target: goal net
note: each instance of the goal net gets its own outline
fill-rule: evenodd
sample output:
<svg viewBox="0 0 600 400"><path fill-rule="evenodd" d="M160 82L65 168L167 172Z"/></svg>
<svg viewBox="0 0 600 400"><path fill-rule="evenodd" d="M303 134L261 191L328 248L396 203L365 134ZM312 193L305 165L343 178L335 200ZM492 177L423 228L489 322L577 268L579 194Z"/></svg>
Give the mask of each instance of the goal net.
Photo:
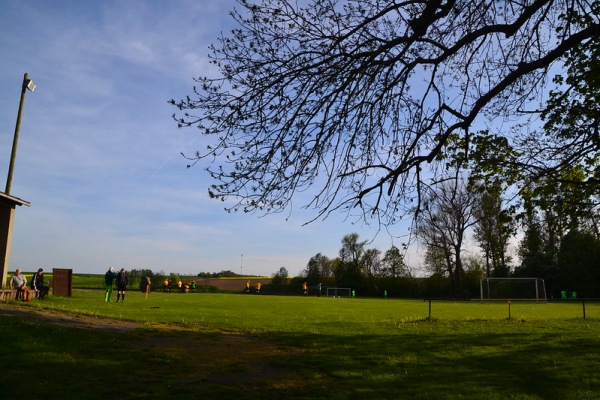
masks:
<svg viewBox="0 0 600 400"><path fill-rule="evenodd" d="M484 278L480 280L481 300L519 300L546 301L546 293L544 280L541 278Z"/></svg>
<svg viewBox="0 0 600 400"><path fill-rule="evenodd" d="M351 290L352 289L348 288L328 287L326 293L327 297L346 297L350 298L351 296Z"/></svg>

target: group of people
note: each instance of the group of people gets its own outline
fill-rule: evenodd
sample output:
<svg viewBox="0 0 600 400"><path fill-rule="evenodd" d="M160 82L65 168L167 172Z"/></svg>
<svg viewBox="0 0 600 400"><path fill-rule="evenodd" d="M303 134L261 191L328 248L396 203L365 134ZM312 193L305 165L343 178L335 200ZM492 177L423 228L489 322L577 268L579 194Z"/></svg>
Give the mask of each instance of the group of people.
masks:
<svg viewBox="0 0 600 400"><path fill-rule="evenodd" d="M184 293L195 292L197 288L196 282L194 281L183 283L180 278L177 283L177 291L180 293ZM164 280L163 285L163 292L168 293L170 293L173 285L170 279L168 279L168 278Z"/></svg>
<svg viewBox="0 0 600 400"><path fill-rule="evenodd" d="M256 294L260 294L261 289L262 285L260 281L258 283L257 281L255 288L255 292ZM250 293L251 289L250 285L250 281L248 281L246 282L245 293Z"/></svg>
<svg viewBox="0 0 600 400"><path fill-rule="evenodd" d="M304 296L308 296L308 284L305 280L302 285L302 291ZM317 288L317 297L319 297L321 296L322 284L323 283L318 283Z"/></svg>
<svg viewBox="0 0 600 400"><path fill-rule="evenodd" d="M19 300L27 302L31 301L32 292L35 298L42 299L48 295L49 291L49 286L44 285L44 273L42 268L39 268L37 272L33 275L29 288L27 285L27 279L20 269L17 268L14 275L10 278L9 284L10 288L16 291L15 296L15 300Z"/></svg>
<svg viewBox="0 0 600 400"><path fill-rule="evenodd" d="M577 295L575 291L571 292L568 292L564 290L562 291L561 292L561 299L563 300L572 299L570 300L575 300L577 297Z"/></svg>
<svg viewBox="0 0 600 400"><path fill-rule="evenodd" d="M119 302L120 299L124 303L126 290L128 285L128 277L126 272L123 267L118 273L115 272L113 267L109 267L108 271L105 274L105 284L106 288L105 297L105 302L111 302L111 298L113 290L113 284L116 278L117 292L117 298L116 302Z"/></svg>

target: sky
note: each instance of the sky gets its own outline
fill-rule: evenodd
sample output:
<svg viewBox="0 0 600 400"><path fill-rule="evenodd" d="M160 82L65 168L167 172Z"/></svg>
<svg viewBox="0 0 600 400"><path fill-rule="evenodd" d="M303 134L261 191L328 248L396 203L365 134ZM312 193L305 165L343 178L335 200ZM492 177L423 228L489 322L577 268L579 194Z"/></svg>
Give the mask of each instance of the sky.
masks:
<svg viewBox="0 0 600 400"><path fill-rule="evenodd" d="M202 166L186 169L187 161L180 155L204 148L201 135L193 128L179 129L171 117L177 110L166 101L192 95L193 78L212 73L208 60L208 46L234 26L229 13L237 4L232 0L148 0L144 1L44 0L3 0L0 24L0 191L5 186L24 72L37 83L36 91L26 93L10 195L32 203L16 209L9 270L67 268L76 273L103 273L109 266L186 274L227 270L250 275L270 276L284 266L292 277L301 274L311 257L318 253L337 258L343 236L357 232L362 240L370 240L368 247L384 251L402 242L403 227L396 227L392 235L375 227L354 223L343 213L305 225L317 214L296 208L289 213L265 216L225 212L223 203L208 198L207 190L212 182ZM406 256L409 264L418 262L418 248Z"/></svg>

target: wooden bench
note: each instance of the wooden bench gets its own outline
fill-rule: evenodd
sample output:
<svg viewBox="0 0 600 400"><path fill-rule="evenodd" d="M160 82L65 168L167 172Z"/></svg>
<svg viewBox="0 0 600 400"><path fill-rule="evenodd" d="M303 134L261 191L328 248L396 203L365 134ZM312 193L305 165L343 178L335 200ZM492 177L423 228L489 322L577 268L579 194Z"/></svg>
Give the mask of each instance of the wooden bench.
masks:
<svg viewBox="0 0 600 400"><path fill-rule="evenodd" d="M0 301L4 301L15 300L16 290L8 288L4 288L6 289L0 289ZM36 293L32 290L30 290L30 300L36 298Z"/></svg>
<svg viewBox="0 0 600 400"><path fill-rule="evenodd" d="M15 299L16 290L12 289L0 289L0 301L4 301L13 300Z"/></svg>

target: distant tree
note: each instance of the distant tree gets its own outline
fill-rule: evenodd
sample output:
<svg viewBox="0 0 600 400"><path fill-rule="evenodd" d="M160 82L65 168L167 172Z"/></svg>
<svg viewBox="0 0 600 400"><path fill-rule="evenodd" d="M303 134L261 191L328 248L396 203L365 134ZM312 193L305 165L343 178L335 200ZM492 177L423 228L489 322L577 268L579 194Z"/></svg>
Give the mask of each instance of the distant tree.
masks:
<svg viewBox="0 0 600 400"><path fill-rule="evenodd" d="M287 268L284 267L280 267L279 271L274 274L273 273L273 278L278 277L283 279L287 279L289 275Z"/></svg>
<svg viewBox="0 0 600 400"><path fill-rule="evenodd" d="M240 275L230 270L223 270L219 272L201 272L196 275L198 277L203 279L218 278L231 278L240 276ZM180 274L174 274L178 276Z"/></svg>
<svg viewBox="0 0 600 400"><path fill-rule="evenodd" d="M228 278L236 277L240 276L236 273L230 270L224 270L218 273L217 272L217 277Z"/></svg>
<svg viewBox="0 0 600 400"><path fill-rule="evenodd" d="M270 286L274 291L281 291L288 283L288 278L289 274L287 269L284 267L280 267L279 271L273 274L271 279Z"/></svg>
<svg viewBox="0 0 600 400"><path fill-rule="evenodd" d="M306 276L307 282L312 285L315 285L321 282L325 279L331 278L333 277L333 273L330 259L320 253L319 253L310 259L305 270L304 269L303 275Z"/></svg>
<svg viewBox="0 0 600 400"><path fill-rule="evenodd" d="M525 274L544 278L548 285L557 281L558 260L561 247L561 241L569 232L582 231L597 232L597 207L594 200L597 196L591 192L592 184L582 188L583 176L574 170L561 172L560 176L566 178L566 174L570 175L573 179L555 180L547 178L541 179L536 184L522 190L525 200L524 205L523 222L525 235L519 250L522 262L521 266L515 273L521 276Z"/></svg>
<svg viewBox="0 0 600 400"><path fill-rule="evenodd" d="M403 254L401 253L399 247L393 246L387 250L383 257L382 264L383 269L382 272L384 276L390 277L394 279L398 277L410 277L410 272L406 265Z"/></svg>
<svg viewBox="0 0 600 400"><path fill-rule="evenodd" d="M365 248L367 241L360 241L358 233L353 233L344 236L341 241L342 245L341 249L339 251L339 256L341 263L341 273L339 279L339 283L344 286L352 287L356 288L363 289L365 275L364 266L362 262L362 259L366 249Z"/></svg>
<svg viewBox="0 0 600 400"><path fill-rule="evenodd" d="M467 231L477 222L475 211L479 200L478 196L468 191L466 185L459 181L447 181L437 187L435 191L431 190L424 199L422 211L417 215L417 237L429 248L437 248L436 254L443 255L446 265L446 269L452 285L452 295L456 296L460 295L460 282L463 272L463 268L461 255Z"/></svg>
<svg viewBox="0 0 600 400"><path fill-rule="evenodd" d="M498 275L502 275L510 270L508 263L510 259L507 255L508 242L515 232L515 226L509 211L502 208L502 200L500 196L485 191L481 196L481 201L477 203L474 211L477 221L474 227L474 238L483 251L485 263L485 270L486 276Z"/></svg>
<svg viewBox="0 0 600 400"><path fill-rule="evenodd" d="M129 287L139 286L140 289L145 288L145 278L150 279L152 285L157 285L161 279L161 275L156 275L151 269L145 269L132 269L129 274Z"/></svg>
<svg viewBox="0 0 600 400"><path fill-rule="evenodd" d="M344 263L353 265L353 268L360 269L360 264L361 258L365 251L365 247L368 241L359 241L359 235L356 233L352 233L344 236L341 241L342 242L342 246L339 252L340 259Z"/></svg>
<svg viewBox="0 0 600 400"><path fill-rule="evenodd" d="M523 236L518 249L521 265L515 269L514 275L518 277L531 277L544 278L547 285L551 288L556 281L556 267L554 262L552 253L549 248L543 223L535 210L531 206L526 210L524 223L525 227Z"/></svg>
<svg viewBox="0 0 600 400"><path fill-rule="evenodd" d="M600 261L600 239L591 233L577 230L572 230L563 238L559 255L558 264L559 282L561 290L576 291L580 297L596 298L600 296Z"/></svg>
<svg viewBox="0 0 600 400"><path fill-rule="evenodd" d="M452 262L449 254L442 248L432 245L426 245L426 250L424 258L424 265L429 275L426 280L426 285L425 296L448 296L448 293L452 290L450 280L448 276L448 263Z"/></svg>
<svg viewBox="0 0 600 400"><path fill-rule="evenodd" d="M337 257L333 259L332 258L331 263L332 269L334 277L334 283L339 286L342 281L342 278L345 272L345 269L344 264L339 257Z"/></svg>
<svg viewBox="0 0 600 400"><path fill-rule="evenodd" d="M193 96L170 102L181 110L174 117L180 126L197 126L200 133L212 139L206 148L189 157L190 166L207 157L207 169L216 182L208 189L211 197L228 201L227 210L268 213L284 211L298 192L313 190L305 205L316 210L317 218L335 210L361 210L363 218L375 217L379 223L395 224L407 213L419 210L424 191L442 181L442 164L453 163L460 168L477 155L492 170L499 159L511 164L509 169L495 168L494 174L512 174L528 157L512 158L504 151L513 132L483 135L473 129L474 122L492 118L526 122L523 118L540 116L529 105L542 103L547 97L548 71L567 56L582 52L594 60L586 45L599 37L599 4L598 0L464 1L447 0L391 2L387 0L339 1L239 0L239 8L231 13L238 26L211 48L213 63L220 73L216 77L198 77ZM579 141L568 141L558 165L566 165L568 154L579 155ZM595 158L594 142L592 137L584 157ZM544 161L553 161L550 150L536 154ZM535 145L535 136L522 136L520 143ZM571 104L566 101L550 105L554 108ZM590 93L598 93L595 80ZM486 146L491 141L504 146Z"/></svg>
<svg viewBox="0 0 600 400"><path fill-rule="evenodd" d="M466 257L464 264L464 274L462 279L463 293L463 297L476 298L480 296L480 285L481 279L486 276L483 265L479 259L473 256L468 256L470 257Z"/></svg>
<svg viewBox="0 0 600 400"><path fill-rule="evenodd" d="M155 274L152 270L148 269L132 269L129 274L131 279L132 278L138 278L145 277L154 278Z"/></svg>
<svg viewBox="0 0 600 400"><path fill-rule="evenodd" d="M448 276L448 270L447 265L451 262L451 258L446 254L447 252L442 248L438 246L434 245L426 245L426 250L424 258L424 265L427 271L431 275Z"/></svg>
<svg viewBox="0 0 600 400"><path fill-rule="evenodd" d="M367 249L363 254L361 262L363 266L366 277L369 285L368 289L370 293L379 293L379 288L377 282L382 276L382 265L380 257L381 252L377 249L373 248L371 249Z"/></svg>

